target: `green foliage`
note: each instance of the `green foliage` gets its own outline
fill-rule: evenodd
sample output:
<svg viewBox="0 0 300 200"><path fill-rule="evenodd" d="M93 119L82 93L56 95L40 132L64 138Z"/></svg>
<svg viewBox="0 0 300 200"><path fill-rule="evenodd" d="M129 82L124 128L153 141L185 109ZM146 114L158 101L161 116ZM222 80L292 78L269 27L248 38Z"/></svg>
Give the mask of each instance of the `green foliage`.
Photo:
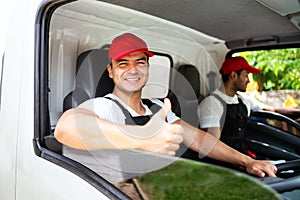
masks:
<svg viewBox="0 0 300 200"><path fill-rule="evenodd" d="M143 191L143 194L147 196L147 199L172 200L179 200L183 199L188 200L199 200L203 199L216 200L230 200L235 199L267 200L280 199L278 194L271 190L265 185L253 178L244 174L229 170L228 169L190 160L180 159L174 163L162 169L145 174L137 178L140 187Z"/></svg>
<svg viewBox="0 0 300 200"><path fill-rule="evenodd" d="M300 90L300 48L292 48L290 49L269 50L251 51L239 53L239 55L247 59L250 65L252 65L262 70L262 73L253 76L258 83L261 91L278 90Z"/></svg>

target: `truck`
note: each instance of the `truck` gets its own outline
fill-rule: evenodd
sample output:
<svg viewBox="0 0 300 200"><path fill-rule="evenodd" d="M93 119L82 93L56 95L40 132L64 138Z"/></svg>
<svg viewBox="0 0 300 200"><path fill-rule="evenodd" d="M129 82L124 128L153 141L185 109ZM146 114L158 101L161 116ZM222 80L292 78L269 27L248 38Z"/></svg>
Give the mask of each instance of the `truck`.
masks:
<svg viewBox="0 0 300 200"><path fill-rule="evenodd" d="M219 67L228 53L240 50L285 46L299 47L300 37L298 18L294 13L300 11L298 1L288 1L291 11L280 16L261 1L246 0L242 3L231 0L225 7L216 1L151 1L75 0L16 0L11 2L1 1L1 11L7 10L11 12L2 19L7 24L1 32L5 32L6 37L1 36L0 102L0 152L2 163L0 167L0 198L5 200L66 199L131 199L126 194L94 171L62 154L62 146L53 135L57 121L64 111L77 105L73 100L69 101L69 97L73 98L75 89L81 87L87 94L87 98L96 98L99 79L89 79L87 83L82 81L81 77L86 76L79 68L83 62L89 62L85 57L80 62L80 56L87 52L107 49L113 38L121 33L131 32L144 38L155 55L149 62L152 67L148 84L143 93L144 98L165 98L175 84L173 77L180 66L189 65L195 66L199 74L199 86L193 100L197 107L199 96L205 96L222 83L218 75ZM268 34L258 25L256 30L250 33L242 30L249 26L239 27L240 31L232 29L237 34L229 34L228 29L222 30L212 19L218 19L218 12L228 27L235 22L224 13L236 12L229 9L238 8L243 9L250 8L259 13L274 18L275 24L266 24L269 29ZM224 178L223 172L228 174L237 181L245 179L275 199L279 198L281 186L266 186L248 175L217 166L183 159L177 161L185 167L194 166L213 174L218 178ZM185 80L186 87L181 88L193 93L193 87ZM295 148L299 148L298 136L290 136L294 142ZM241 20L245 15L238 11L235 20ZM292 159L298 159L298 153L288 152ZM299 130L299 126L292 119L291 123ZM181 115L188 115L190 111L184 110ZM201 200L201 186L197 194ZM139 180L148 180L146 175ZM189 197L180 195L181 200ZM106 63L105 58L98 63ZM244 194L237 193L242 199ZM204 12L206 5L209 12ZM215 179L208 180L211 184ZM184 105L188 100L182 100ZM216 189L215 185L210 191ZM174 176L179 176L177 171ZM155 189L151 193L159 191Z"/></svg>

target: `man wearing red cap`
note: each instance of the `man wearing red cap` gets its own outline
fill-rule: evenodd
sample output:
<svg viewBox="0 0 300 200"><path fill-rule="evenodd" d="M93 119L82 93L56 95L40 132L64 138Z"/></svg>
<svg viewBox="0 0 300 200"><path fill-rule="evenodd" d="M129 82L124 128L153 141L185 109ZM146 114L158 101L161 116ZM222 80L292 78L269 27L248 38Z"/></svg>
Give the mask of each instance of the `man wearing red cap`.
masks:
<svg viewBox="0 0 300 200"><path fill-rule="evenodd" d="M55 132L55 137L61 142L73 148L84 150L123 149L129 149L140 150L174 156L179 147L182 142L193 150L209 157L220 160L232 163L242 168L249 173L262 177L266 175L275 176L276 168L273 164L267 161L258 161L238 152L221 142L211 135L201 130L190 125L179 118L171 111L171 105L169 100L165 99L163 103L156 99L152 99L146 103L141 100L142 90L148 79L149 67L148 58L154 55L149 51L145 42L138 37L130 33L126 33L117 37L113 40L109 50L109 57L110 63L107 67L110 78L112 78L115 84L113 92L103 97L89 100L80 105L79 108L71 109L65 112L60 119L57 124ZM156 107L159 106L159 111L150 109L150 107Z"/></svg>
<svg viewBox="0 0 300 200"><path fill-rule="evenodd" d="M224 85L220 88L212 92L212 94L204 99L201 103L198 110L199 119L201 128L212 134L228 145L245 154L255 158L255 154L249 150L245 142L245 128L244 128L246 121L252 110L264 110L280 112L291 113L296 111L299 112L299 109L274 108L264 104L249 96L244 93L249 82L248 74L251 73L256 74L261 72L261 70L249 65L245 58L241 57L229 57L224 62L220 70L220 71Z"/></svg>
<svg viewBox="0 0 300 200"><path fill-rule="evenodd" d="M225 60L220 70L223 80L224 86L216 90L202 101L199 107L199 115L200 127L206 130L228 145L245 154L254 157L256 156L246 147L245 140L244 125L251 110L255 110L267 108L267 106L251 99L239 92L245 92L247 85L249 82L248 73L256 74L262 71L249 65L247 61L242 57L230 57Z"/></svg>

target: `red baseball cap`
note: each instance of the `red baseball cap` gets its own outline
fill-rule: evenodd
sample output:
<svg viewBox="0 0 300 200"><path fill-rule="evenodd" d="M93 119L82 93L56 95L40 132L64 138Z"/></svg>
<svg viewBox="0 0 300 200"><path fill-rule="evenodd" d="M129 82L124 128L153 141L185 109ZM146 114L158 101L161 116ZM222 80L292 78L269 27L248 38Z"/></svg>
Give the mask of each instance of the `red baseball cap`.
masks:
<svg viewBox="0 0 300 200"><path fill-rule="evenodd" d="M138 52L143 52L147 54L150 57L154 56L154 54L148 50L147 44L140 38L133 34L129 33L125 33L113 39L109 49L109 55L108 53L109 59L116 60L117 60L131 53Z"/></svg>
<svg viewBox="0 0 300 200"><path fill-rule="evenodd" d="M237 57L230 57L225 60L222 66L220 71L222 75L224 75L228 74L233 71L236 71L244 69L245 70L250 73L256 74L261 72L261 70L254 67L248 64L248 63L245 58L239 56Z"/></svg>

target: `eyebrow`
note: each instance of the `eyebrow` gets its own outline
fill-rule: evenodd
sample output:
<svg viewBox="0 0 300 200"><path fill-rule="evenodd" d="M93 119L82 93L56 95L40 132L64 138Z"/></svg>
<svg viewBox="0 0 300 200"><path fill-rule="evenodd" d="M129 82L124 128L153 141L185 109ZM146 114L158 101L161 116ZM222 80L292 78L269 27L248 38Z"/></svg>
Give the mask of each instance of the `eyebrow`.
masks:
<svg viewBox="0 0 300 200"><path fill-rule="evenodd" d="M137 61L146 61L147 60L146 57L142 57L136 60Z"/></svg>
<svg viewBox="0 0 300 200"><path fill-rule="evenodd" d="M147 61L146 57L143 57L136 59L135 62L138 61ZM119 63L124 61L125 61L125 62L130 60L127 59L122 59L115 61Z"/></svg>

